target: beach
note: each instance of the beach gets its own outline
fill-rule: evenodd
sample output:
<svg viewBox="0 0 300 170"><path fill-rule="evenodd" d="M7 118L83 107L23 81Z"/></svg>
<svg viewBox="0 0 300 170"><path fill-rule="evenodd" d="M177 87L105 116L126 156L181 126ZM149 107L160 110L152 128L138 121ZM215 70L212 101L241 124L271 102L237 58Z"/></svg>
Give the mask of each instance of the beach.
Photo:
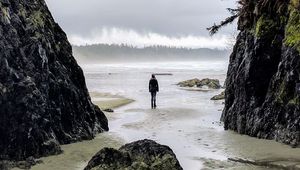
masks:
<svg viewBox="0 0 300 170"><path fill-rule="evenodd" d="M43 163L32 168L37 170L42 169L81 169L86 165L88 160L103 147L110 147L117 148L126 143L147 138L168 146L174 151L179 161L183 168L188 170L211 169L266 169L262 167L227 160L233 158L238 158L256 161L263 161L272 162L285 165L299 162L300 149L296 149L273 141L259 139L241 135L230 131L224 131L223 125L220 121L224 101L211 101L210 98L215 95L221 93L224 89L200 91L202 90L180 88L176 84L181 81L196 78L212 78L220 80L221 84L223 85L226 73L227 63L222 61L218 63L210 64L203 62L195 63L163 63L155 64L141 63L139 64L83 65L83 69L86 77L87 85L91 93L92 101L103 109L109 108L114 109L114 113L109 113L105 112L109 120L109 125L110 131L98 135L94 140L63 146L64 153L60 155L43 158ZM160 91L157 96L158 105L157 109L151 109L150 104L150 95L148 91L148 82L152 73L161 73L157 77L160 87Z"/></svg>
<svg viewBox="0 0 300 170"><path fill-rule="evenodd" d="M62 145L63 154L51 156L40 159L44 162L32 167L33 170L54 170L52 169L61 170L68 170L72 169L77 170L82 170L86 166L88 161L100 150L105 147L118 148L126 142L121 138L117 137L118 135L111 133L105 133L99 134L93 140L80 142L67 145ZM121 107L134 101L121 96L113 95L106 93L101 93L91 92L90 95L92 97L92 101L100 107L104 109L109 109L107 108L113 109ZM105 113L109 121L113 121L115 112L111 114L109 113Z"/></svg>

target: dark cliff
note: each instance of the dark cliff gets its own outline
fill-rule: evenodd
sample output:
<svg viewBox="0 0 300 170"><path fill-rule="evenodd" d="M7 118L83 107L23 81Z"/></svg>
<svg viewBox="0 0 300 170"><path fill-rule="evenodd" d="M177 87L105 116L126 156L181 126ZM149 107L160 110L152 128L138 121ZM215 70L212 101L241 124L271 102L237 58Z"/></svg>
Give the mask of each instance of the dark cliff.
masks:
<svg viewBox="0 0 300 170"><path fill-rule="evenodd" d="M300 142L300 93L296 88L300 80L300 6L299 0L242 0L241 14L239 18L238 27L240 31L237 41L230 58L230 63L226 83L226 97L225 108L223 112L222 119L225 125L225 129L230 129L242 134L246 134L255 137L269 139L273 139L294 146L299 146Z"/></svg>
<svg viewBox="0 0 300 170"><path fill-rule="evenodd" d="M45 0L0 0L0 114L0 159L5 159L22 160L30 156L39 157L59 153L61 152L59 144L66 144L87 139L92 139L96 133L108 130L107 119L97 106L93 105L90 98L87 90L83 73L72 55L72 49L67 39L66 35L52 17L44 1Z"/></svg>

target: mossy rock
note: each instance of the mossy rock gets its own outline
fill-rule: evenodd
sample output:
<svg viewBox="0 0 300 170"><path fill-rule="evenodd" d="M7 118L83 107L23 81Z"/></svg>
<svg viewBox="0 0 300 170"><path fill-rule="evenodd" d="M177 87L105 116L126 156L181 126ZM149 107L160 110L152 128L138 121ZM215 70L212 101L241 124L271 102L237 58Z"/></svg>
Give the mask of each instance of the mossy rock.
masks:
<svg viewBox="0 0 300 170"><path fill-rule="evenodd" d="M197 86L197 84L201 81L199 79L195 78L196 79L192 79L180 82L176 85L179 85L181 87L193 87Z"/></svg>
<svg viewBox="0 0 300 170"><path fill-rule="evenodd" d="M39 27L43 28L45 25L43 15L44 14L40 11L35 11L30 15L29 20L33 25L35 28Z"/></svg>
<svg viewBox="0 0 300 170"><path fill-rule="evenodd" d="M209 87L207 88L215 89L219 89L223 86L221 86L219 80L215 79L210 79L208 78L200 80L196 78L194 79L192 79L180 82L176 85L179 85L181 87L197 87L201 88L205 86Z"/></svg>
<svg viewBox="0 0 300 170"><path fill-rule="evenodd" d="M280 25L284 22L285 22L286 18L285 17L281 17L278 21L276 18L268 16L269 15L261 15L256 23L255 30L255 36L258 37L273 37L274 34L280 29Z"/></svg>
<svg viewBox="0 0 300 170"><path fill-rule="evenodd" d="M208 88L215 89L219 89L223 86L221 86L219 80L217 79L213 79L205 78L207 79L202 79L201 81L197 83L197 87L203 88L201 87L207 86Z"/></svg>
<svg viewBox="0 0 300 170"><path fill-rule="evenodd" d="M293 90L289 87L288 86L286 82L287 81L283 81L280 85L278 90L279 90L277 94L276 95L275 101L280 104L283 105L287 105L285 104L292 105L299 105L300 103L299 98L300 97L296 95L298 94L294 94L294 90Z"/></svg>
<svg viewBox="0 0 300 170"><path fill-rule="evenodd" d="M225 98L225 91L224 91L219 94L212 97L211 100L224 100Z"/></svg>
<svg viewBox="0 0 300 170"><path fill-rule="evenodd" d="M91 159L87 165L84 170L108 170L112 169L117 170L183 170L179 163L175 155L171 149L167 146L161 145L151 140L139 140L141 141L134 142L123 146L118 150L109 148L105 148L100 151Z"/></svg>
<svg viewBox="0 0 300 170"><path fill-rule="evenodd" d="M286 29L285 42L284 40L285 45L296 48L300 53L300 10L294 7L294 5L291 5L290 8L290 13L288 23L286 27ZM296 3L295 1L294 3ZM298 2L299 4L299 1Z"/></svg>
<svg viewBox="0 0 300 170"><path fill-rule="evenodd" d="M299 10L300 6L300 0L291 0L291 6L295 8L298 8Z"/></svg>
<svg viewBox="0 0 300 170"><path fill-rule="evenodd" d="M1 12L3 16L1 17L3 22L6 24L10 24L10 20L11 18L10 14L9 9L8 7L2 7L1 10Z"/></svg>

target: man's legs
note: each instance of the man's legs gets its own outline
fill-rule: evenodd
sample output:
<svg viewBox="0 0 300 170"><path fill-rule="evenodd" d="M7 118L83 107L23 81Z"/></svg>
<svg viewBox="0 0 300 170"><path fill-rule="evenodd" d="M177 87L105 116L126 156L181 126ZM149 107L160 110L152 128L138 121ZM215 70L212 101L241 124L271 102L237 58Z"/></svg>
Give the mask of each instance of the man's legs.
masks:
<svg viewBox="0 0 300 170"><path fill-rule="evenodd" d="M154 94L155 93L151 92L151 107L153 110L154 106Z"/></svg>
<svg viewBox="0 0 300 170"><path fill-rule="evenodd" d="M156 92L153 92L153 101L154 105L153 103L155 109L156 107Z"/></svg>
<svg viewBox="0 0 300 170"><path fill-rule="evenodd" d="M151 92L151 108L156 108L156 92Z"/></svg>

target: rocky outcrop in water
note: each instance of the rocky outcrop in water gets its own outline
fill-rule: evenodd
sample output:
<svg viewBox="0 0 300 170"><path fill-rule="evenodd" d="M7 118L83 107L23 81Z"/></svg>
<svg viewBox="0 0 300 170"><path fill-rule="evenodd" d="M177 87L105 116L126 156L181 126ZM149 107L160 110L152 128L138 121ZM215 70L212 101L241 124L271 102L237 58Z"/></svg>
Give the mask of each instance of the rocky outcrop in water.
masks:
<svg viewBox="0 0 300 170"><path fill-rule="evenodd" d="M106 117L97 106L93 105L89 96L83 73L72 55L72 48L68 41L65 33L53 19L44 1L45 0L0 0L0 114L0 160L24 160L30 156L37 157L60 153L60 144L66 144L77 141L88 139L92 139L97 132L101 132L108 129Z"/></svg>
<svg viewBox="0 0 300 170"><path fill-rule="evenodd" d="M299 89L300 77L300 4L299 0L287 0L283 1L263 0L250 0L245 2L241 12L238 25L240 32L237 38L237 41L230 58L230 63L226 83L226 95L225 108L223 112L222 119L225 125L225 129L230 129L240 133L260 138L273 139L294 146L299 146L300 142L300 93Z"/></svg>
<svg viewBox="0 0 300 170"><path fill-rule="evenodd" d="M224 100L225 98L225 91L224 91L219 94L212 97L211 100Z"/></svg>
<svg viewBox="0 0 300 170"><path fill-rule="evenodd" d="M88 164L84 170L92 170L90 169L99 170L108 170L112 169L117 170L130 169L137 170L141 169L150 170L183 170L179 163L175 155L171 149L167 146L161 145L153 141L149 140L142 140L135 142L123 146L118 150L110 148L105 148L100 151L90 160Z"/></svg>
<svg viewBox="0 0 300 170"><path fill-rule="evenodd" d="M113 109L107 108L109 109L105 109L102 111L107 112L113 113L115 111Z"/></svg>
<svg viewBox="0 0 300 170"><path fill-rule="evenodd" d="M195 78L195 79L188 80L184 81L178 83L177 85L181 87L197 87L202 88L206 86L207 87L213 89L219 89L223 86L221 86L219 80L215 79L210 79L208 78L200 80L200 79Z"/></svg>

